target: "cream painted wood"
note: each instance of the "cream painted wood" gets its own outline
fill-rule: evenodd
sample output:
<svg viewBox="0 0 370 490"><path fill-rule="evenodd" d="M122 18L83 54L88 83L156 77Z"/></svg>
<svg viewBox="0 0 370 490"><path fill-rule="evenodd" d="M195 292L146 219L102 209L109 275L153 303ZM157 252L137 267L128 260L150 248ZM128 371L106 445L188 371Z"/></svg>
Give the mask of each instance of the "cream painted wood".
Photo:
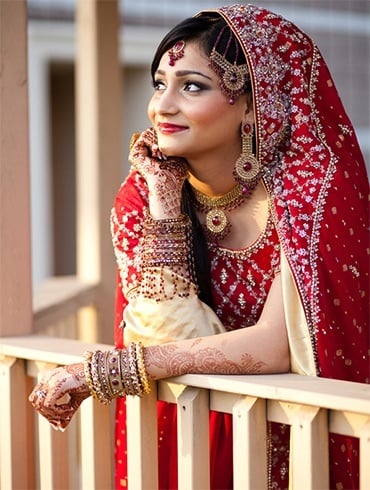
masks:
<svg viewBox="0 0 370 490"><path fill-rule="evenodd" d="M122 180L122 169L121 128L122 124L121 105L121 74L118 50L118 37L119 20L117 0L78 0L77 5L77 35L76 90L77 202L77 269L80 280L98 282L100 286L97 305L99 329L99 335L94 341L113 342L114 289L116 269L109 228L109 217L115 194Z"/></svg>
<svg viewBox="0 0 370 490"><path fill-rule="evenodd" d="M370 416L368 416L365 424L361 428L359 432L360 444L360 488L362 489L369 488L370 480L370 425Z"/></svg>
<svg viewBox="0 0 370 490"><path fill-rule="evenodd" d="M293 489L308 490L326 490L329 486L328 436L328 432L327 411L317 406L312 406L280 402L275 401L268 404L268 419L290 425L291 429L290 478L291 484Z"/></svg>
<svg viewBox="0 0 370 490"><path fill-rule="evenodd" d="M103 344L87 343L72 339L66 339L37 335L22 337L12 337L0 338L0 354L11 356L27 360L27 375L36 377L40 371L47 368L42 363L48 364L61 365L77 362L81 362L85 351L98 349L103 350L111 349L112 345Z"/></svg>
<svg viewBox="0 0 370 490"><path fill-rule="evenodd" d="M68 439L67 435L53 429L43 416L38 415L38 432L39 454L39 470L40 490L58 489L62 490L69 487L68 446ZM36 365L38 369L38 382L42 378L46 371L50 370L56 367L55 363L38 362Z"/></svg>
<svg viewBox="0 0 370 490"><path fill-rule="evenodd" d="M370 477L368 468L370 436L370 386L321 378L313 378L290 374L283 375L229 376L188 375L157 383L158 393L154 388L151 396L128 399L128 433L129 477L134 487L140 489L157 489L157 445L156 400L172 401L180 400L186 386L205 389L209 393L210 403L207 394L201 404L202 410L215 409L230 414L233 410L236 425L235 444L239 447L245 443L243 431L254 438L265 431L256 429L264 424L257 419L262 415L257 408L258 404L268 403L268 419L292 425L292 452L294 489L311 488L322 488L322 482L315 475L323 466L326 473L327 454L324 449L327 439L327 418L330 430L360 438L360 468L361 490L370 489ZM13 370L9 383L26 404L26 397L20 388L25 381L26 375L35 377L49 365L71 363L81 359L81 353L94 348L107 349L109 345L88 344L77 341L38 336L0 338L0 356L20 359L19 366L26 364L26 370L20 369L16 377ZM82 404L80 415L83 428L80 438L85 438L78 461L82 463L81 472L89 477L84 484L73 488L93 490L98 486L100 468L109 467L113 449L106 443L110 436L108 428L112 414L109 408L88 400ZM6 414L13 413L15 407L10 404L10 398L2 392L2 416L0 420L0 441L15 440L15 431L6 431L3 425L10 418ZM236 468L243 468L246 458L250 458L252 467L264 465L266 456L261 461L253 454L248 455L248 446L245 452L239 449L235 450ZM22 469L38 460L37 439L22 460L22 453L17 454L17 461L22 463ZM180 424L185 437L195 441L200 428L192 424L193 417L189 417L190 422ZM104 449L99 457L84 454L93 444L90 437L94 438L94 445ZM8 457L1 448L0 455L0 465L9 469L7 475L13 476L6 463ZM40 470L48 475L49 480L55 476L44 460ZM52 439L48 444L57 452L57 442ZM17 420L17 427L26 423L20 414ZM32 477L28 477L29 484L22 488L33 488ZM185 464L183 471L190 466L180 458L180 467ZM95 404L100 413L90 409L89 404ZM68 463L57 463L68 472ZM44 437L47 443L50 433L50 428ZM247 443L254 446L258 443L252 440ZM254 479L254 467L249 471ZM240 477L235 470L235 482ZM68 430L60 436L69 436ZM194 409L194 417L198 413L198 409ZM195 472L197 460L193 463ZM315 465L315 471L308 470ZM307 405L308 400L315 405ZM262 435L260 443L265 443ZM329 418L325 413L328 409Z"/></svg>
<svg viewBox="0 0 370 490"><path fill-rule="evenodd" d="M152 382L151 389L151 393L141 398L137 397L127 397L126 401L127 413L127 445L129 449L127 454L128 458L128 479L132 486L136 490L145 490L158 488L158 463L157 446L158 442L157 413L157 393L156 384Z"/></svg>
<svg viewBox="0 0 370 490"><path fill-rule="evenodd" d="M370 385L352 382L315 377L298 375L291 373L281 375L272 374L268 375L213 375L203 376L191 374L171 379L171 383L176 383L205 388L221 392L243 394L267 399L298 403L305 405L309 403L325 408L342 411L348 411L365 414L370 413Z"/></svg>
<svg viewBox="0 0 370 490"><path fill-rule="evenodd" d="M267 451L266 436L267 432L266 423L266 404L265 400L254 397L241 397L235 404L233 408L233 451L234 459L233 463L234 473L234 490L251 490L264 489L267 481Z"/></svg>
<svg viewBox="0 0 370 490"><path fill-rule="evenodd" d="M28 423L29 419L28 415L29 407L27 400L27 381L25 375L25 370L24 361L11 356L4 356L0 354L0 405L1 409L0 426L0 489L20 489L27 488L27 483L34 479L33 470L32 459L27 456L33 452L33 443L31 436L30 428ZM22 461L21 466L18 462Z"/></svg>
<svg viewBox="0 0 370 490"><path fill-rule="evenodd" d="M334 412L330 414L329 423L330 431L341 434L354 436L359 438L360 442L360 484L361 488L366 489L369 487L370 477L370 414L364 415L347 412Z"/></svg>
<svg viewBox="0 0 370 490"><path fill-rule="evenodd" d="M209 393L205 390L191 387L187 387L180 395L177 402L178 461L178 486L179 490L203 490L209 487L210 481L209 470L210 472L209 449Z"/></svg>
<svg viewBox="0 0 370 490"><path fill-rule="evenodd" d="M210 391L210 409L216 411L232 414L235 405L240 399L240 395L232 393L226 393L222 391Z"/></svg>
<svg viewBox="0 0 370 490"><path fill-rule="evenodd" d="M177 401L182 392L186 389L185 385L178 384L169 382L163 383L158 383L157 387L157 391L158 395L157 396L159 400L165 400L170 403L177 403Z"/></svg>
<svg viewBox="0 0 370 490"><path fill-rule="evenodd" d="M0 64L1 68L0 85L0 231L0 336L13 335L24 335L31 332L32 326L30 246L30 228L29 151L27 51L27 2L23 0L17 1L0 1Z"/></svg>
<svg viewBox="0 0 370 490"><path fill-rule="evenodd" d="M82 454L81 469L81 486L82 490L100 489L107 489L114 488L113 481L112 456L114 451L113 442L111 436L111 423L109 407L103 405L92 398L84 401L80 408L81 454Z"/></svg>
<svg viewBox="0 0 370 490"><path fill-rule="evenodd" d="M66 435L60 432L54 431L44 417L38 415L38 430L39 452L39 459L40 467L39 471L40 479L40 490L58 489L62 490L69 487L68 454L68 440Z"/></svg>

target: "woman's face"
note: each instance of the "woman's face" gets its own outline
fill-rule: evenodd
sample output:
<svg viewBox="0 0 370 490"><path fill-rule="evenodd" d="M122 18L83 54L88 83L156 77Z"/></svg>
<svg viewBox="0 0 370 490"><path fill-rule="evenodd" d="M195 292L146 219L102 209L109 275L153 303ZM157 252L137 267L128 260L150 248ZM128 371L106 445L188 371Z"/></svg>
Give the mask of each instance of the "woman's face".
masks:
<svg viewBox="0 0 370 490"><path fill-rule="evenodd" d="M167 52L162 58L154 77L154 94L149 103L148 110L148 115L157 133L159 147L165 155L184 157L191 163L192 159L200 159L204 156L211 159L213 154L218 158L236 158L241 149L240 126L245 117L247 104L245 96L240 96L233 106L229 104L228 99L220 90L218 77L210 67L208 58L194 41L185 45L184 56L171 67L168 62L169 58Z"/></svg>

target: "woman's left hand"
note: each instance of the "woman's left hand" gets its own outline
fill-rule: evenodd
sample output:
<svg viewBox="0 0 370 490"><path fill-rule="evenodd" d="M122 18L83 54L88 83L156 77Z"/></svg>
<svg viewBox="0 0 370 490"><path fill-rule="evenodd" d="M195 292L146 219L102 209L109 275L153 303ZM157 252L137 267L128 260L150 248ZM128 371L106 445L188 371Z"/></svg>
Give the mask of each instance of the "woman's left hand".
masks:
<svg viewBox="0 0 370 490"><path fill-rule="evenodd" d="M51 370L35 387L29 397L31 404L40 414L44 416L55 429L63 431L68 425L84 399L90 396L90 391L87 385L84 370L83 363L76 363Z"/></svg>
<svg viewBox="0 0 370 490"><path fill-rule="evenodd" d="M176 218L180 213L182 186L188 174L188 169L186 160L179 157L166 157L160 150L158 146L157 136L154 129L150 128L139 134L134 135L132 139L129 159L133 165L141 174L145 179L147 183L149 191L149 206L151 214L155 219L170 218Z"/></svg>

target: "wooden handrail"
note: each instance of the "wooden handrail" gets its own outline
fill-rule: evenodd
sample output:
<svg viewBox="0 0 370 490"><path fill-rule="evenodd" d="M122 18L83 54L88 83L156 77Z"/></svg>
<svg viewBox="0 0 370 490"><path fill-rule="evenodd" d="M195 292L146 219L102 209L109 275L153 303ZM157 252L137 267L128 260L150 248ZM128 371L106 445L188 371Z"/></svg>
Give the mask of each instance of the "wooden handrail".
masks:
<svg viewBox="0 0 370 490"><path fill-rule="evenodd" d="M129 477L137 489L156 488L157 473L156 399L177 403L181 430L179 440L187 456L179 462L179 472L184 479L179 488L207 488L207 439L206 421L208 409L232 414L234 418L237 454L243 453L242 459L235 462L235 478L240 488L255 488L256 481L262 481L265 475L253 473L253 468L263 466L265 461L256 461L266 457L263 444L256 453L257 442L264 439L266 419L291 425L292 435L298 443L299 451L292 450L291 461L300 469L293 472L298 483L304 474L305 488L312 489L328 479L328 467L322 464L319 472L311 470L319 461L327 459L327 448L323 443L329 430L360 438L361 489L365 489L370 482L370 472L366 463L370 450L370 385L289 374L273 375L226 376L211 375L187 375L153 383L152 394L148 397L128 399L128 429ZM31 411L26 398L24 379L26 375L34 377L42 375L43 370L54 366L79 361L85 350L108 349L111 345L86 343L82 341L41 336L0 338L0 365L3 375L5 394L2 399L7 408L8 420L2 420L0 427L7 437L2 442L2 455L12 451L12 470L6 465L5 485L14 477L14 458L18 457L14 437L15 430L14 409L24 405L26 411ZM89 398L83 403L80 412L81 439L84 443L81 468L82 480L76 488L87 489L99 488L112 478L109 460L113 453L109 432L110 410ZM53 460L62 461L68 449L62 434L56 438L44 420L40 418L38 436L41 446L55 456L48 458L50 469L42 468L43 483L40 488L58 488L65 480L67 472L53 472ZM303 450L307 456L303 465L301 454ZM72 423L66 437L74 433ZM14 392L19 398L14 406ZM26 364L22 375L21 361ZM23 458L31 458L29 450ZM197 425L201 413L203 422ZM103 471L100 463L105 460ZM253 425L253 431L247 428Z"/></svg>

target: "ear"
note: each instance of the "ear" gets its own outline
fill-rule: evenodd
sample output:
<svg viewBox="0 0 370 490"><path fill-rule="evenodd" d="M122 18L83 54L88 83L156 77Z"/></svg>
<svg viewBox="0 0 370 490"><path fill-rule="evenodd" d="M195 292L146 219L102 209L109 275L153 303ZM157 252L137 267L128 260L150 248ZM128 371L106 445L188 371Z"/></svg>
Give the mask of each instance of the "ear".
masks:
<svg viewBox="0 0 370 490"><path fill-rule="evenodd" d="M243 119L243 123L248 123L252 125L254 125L255 121L254 113L253 102L252 94L248 93L246 99L246 103L244 115Z"/></svg>

